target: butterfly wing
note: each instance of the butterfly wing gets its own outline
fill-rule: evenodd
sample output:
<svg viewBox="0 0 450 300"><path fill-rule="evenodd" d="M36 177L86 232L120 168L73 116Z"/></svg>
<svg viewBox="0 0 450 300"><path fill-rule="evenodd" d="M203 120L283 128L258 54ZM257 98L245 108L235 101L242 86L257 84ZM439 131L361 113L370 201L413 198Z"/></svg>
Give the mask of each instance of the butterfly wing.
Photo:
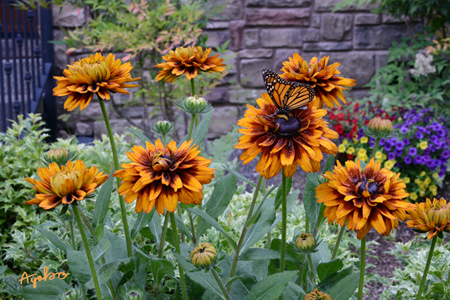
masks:
<svg viewBox="0 0 450 300"><path fill-rule="evenodd" d="M283 104L291 110L299 108L309 103L314 99L315 92L313 88L306 84L302 83L293 83L291 87L283 100Z"/></svg>
<svg viewBox="0 0 450 300"><path fill-rule="evenodd" d="M262 74L266 87L267 91L271 98L273 102L277 107L279 109L286 107L283 102L291 86L288 82L281 78L275 73L267 69L263 69Z"/></svg>
<svg viewBox="0 0 450 300"><path fill-rule="evenodd" d="M263 69L262 74L267 90L273 102L279 110L286 109L296 109L301 107L305 105L314 99L314 89L309 86L309 85L302 83L289 82L281 78L279 75L272 71L267 69Z"/></svg>

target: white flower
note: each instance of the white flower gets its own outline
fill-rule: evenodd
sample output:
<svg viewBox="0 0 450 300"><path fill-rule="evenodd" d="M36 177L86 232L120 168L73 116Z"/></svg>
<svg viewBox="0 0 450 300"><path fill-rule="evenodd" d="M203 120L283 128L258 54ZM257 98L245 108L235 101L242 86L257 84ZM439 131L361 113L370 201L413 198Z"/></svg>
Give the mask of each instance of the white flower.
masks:
<svg viewBox="0 0 450 300"><path fill-rule="evenodd" d="M415 65L414 63L414 68L409 70L410 73L414 76L419 77L420 75L427 76L428 74L435 73L436 71L436 67L431 65L431 64L433 60L433 56L432 55L428 55L426 56L421 53L417 53L416 56Z"/></svg>

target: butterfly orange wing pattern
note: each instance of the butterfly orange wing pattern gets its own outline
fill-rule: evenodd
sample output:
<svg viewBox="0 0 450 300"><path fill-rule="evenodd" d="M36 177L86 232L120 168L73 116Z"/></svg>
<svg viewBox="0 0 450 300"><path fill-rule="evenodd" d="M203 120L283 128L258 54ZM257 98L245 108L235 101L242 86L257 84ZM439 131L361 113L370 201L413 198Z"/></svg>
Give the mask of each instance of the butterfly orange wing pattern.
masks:
<svg viewBox="0 0 450 300"><path fill-rule="evenodd" d="M263 69L262 74L268 93L275 105L281 113L287 113L291 110L301 108L310 102L314 99L315 91L308 84L295 82L290 82L283 79L273 71L267 69Z"/></svg>

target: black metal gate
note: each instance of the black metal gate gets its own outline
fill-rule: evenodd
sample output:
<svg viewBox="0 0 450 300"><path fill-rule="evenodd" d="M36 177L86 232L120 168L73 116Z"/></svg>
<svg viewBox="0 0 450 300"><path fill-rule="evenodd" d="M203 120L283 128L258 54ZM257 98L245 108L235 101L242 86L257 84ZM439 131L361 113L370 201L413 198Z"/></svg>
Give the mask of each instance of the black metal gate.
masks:
<svg viewBox="0 0 450 300"><path fill-rule="evenodd" d="M17 8L17 0L1 0L0 15L0 54L1 58L0 63L0 132L5 132L13 120L17 120L17 116L21 114L26 116L30 113L42 112L52 136L56 137L56 106L52 91L54 84L52 73L54 52L52 44L48 42L53 39L52 16L51 7L45 8L41 7L25 10Z"/></svg>

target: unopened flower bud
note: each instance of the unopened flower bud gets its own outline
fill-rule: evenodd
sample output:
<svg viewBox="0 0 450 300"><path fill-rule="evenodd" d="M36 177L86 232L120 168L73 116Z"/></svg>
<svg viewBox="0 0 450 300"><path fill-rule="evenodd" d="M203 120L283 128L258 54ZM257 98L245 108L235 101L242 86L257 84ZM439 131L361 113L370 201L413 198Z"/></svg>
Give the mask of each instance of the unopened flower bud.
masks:
<svg viewBox="0 0 450 300"><path fill-rule="evenodd" d="M144 299L144 295L142 291L138 289L133 289L131 290L126 292L124 299L125 300L142 300Z"/></svg>
<svg viewBox="0 0 450 300"><path fill-rule="evenodd" d="M82 290L78 287L74 287L76 288L71 288L65 291L60 297L61 300L81 300L85 298L85 293L81 291Z"/></svg>
<svg viewBox="0 0 450 300"><path fill-rule="evenodd" d="M393 127L392 122L388 119L383 119L379 117L376 117L370 121L368 125L370 128L375 130L382 131L388 131L392 132L393 131Z"/></svg>
<svg viewBox="0 0 450 300"><path fill-rule="evenodd" d="M384 119L379 117L374 117L368 124L364 131L368 136L375 138L392 138L394 135L394 131L392 122L388 119Z"/></svg>
<svg viewBox="0 0 450 300"><path fill-rule="evenodd" d="M192 96L180 101L177 105L187 113L194 114L202 114L210 111L212 107L211 106L205 99L197 96Z"/></svg>
<svg viewBox="0 0 450 300"><path fill-rule="evenodd" d="M301 233L297 238L296 243L295 243L298 249L304 251L308 251L314 249L316 245L314 235L309 233Z"/></svg>
<svg viewBox="0 0 450 300"><path fill-rule="evenodd" d="M317 289L315 289L315 290L305 296L305 300L332 300L331 296L323 292L321 292Z"/></svg>
<svg viewBox="0 0 450 300"><path fill-rule="evenodd" d="M213 245L209 243L201 243L199 246L195 247L190 256L193 265L200 268L206 268L210 266L211 264L215 262L217 254L217 251Z"/></svg>
<svg viewBox="0 0 450 300"><path fill-rule="evenodd" d="M169 134L174 131L175 125L174 127L174 123L167 121L158 121L152 128L152 130L156 133L163 135L165 135Z"/></svg>
<svg viewBox="0 0 450 300"><path fill-rule="evenodd" d="M58 166L65 165L69 160L73 160L72 161L76 158L77 154L74 152L69 152L67 149L63 148L57 148L55 149L51 149L48 151L46 156L41 158L42 162L46 165L49 165L54 162L58 164Z"/></svg>

